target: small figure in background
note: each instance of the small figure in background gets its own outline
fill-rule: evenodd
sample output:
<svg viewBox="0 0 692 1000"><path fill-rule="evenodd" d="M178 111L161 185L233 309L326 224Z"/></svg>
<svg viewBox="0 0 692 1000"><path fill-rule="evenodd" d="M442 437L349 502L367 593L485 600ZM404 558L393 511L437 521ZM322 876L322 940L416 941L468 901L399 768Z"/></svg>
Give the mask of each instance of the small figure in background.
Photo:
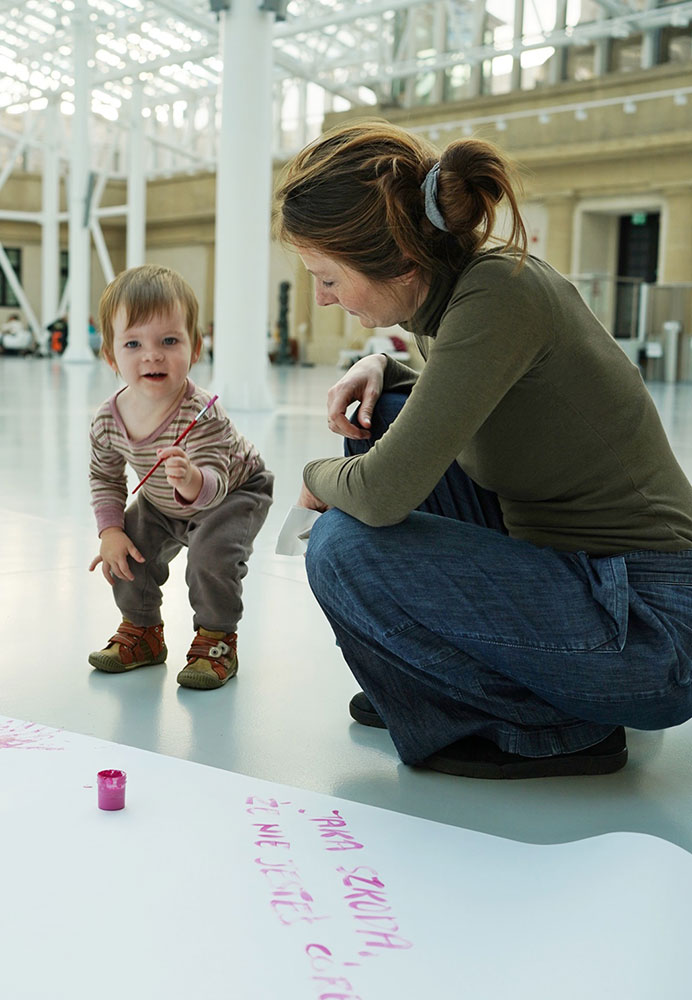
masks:
<svg viewBox="0 0 692 1000"><path fill-rule="evenodd" d="M89 315L88 326L88 333L89 345L95 356L99 356L101 348L101 336L96 327L93 317Z"/></svg>
<svg viewBox="0 0 692 1000"><path fill-rule="evenodd" d="M204 350L210 361L213 361L213 349L214 329L214 325L213 321L210 321L206 331L202 338Z"/></svg>
<svg viewBox="0 0 692 1000"><path fill-rule="evenodd" d="M57 318L47 326L50 336L50 353L55 354L62 355L66 348L68 340L68 330L67 315Z"/></svg>
<svg viewBox="0 0 692 1000"><path fill-rule="evenodd" d="M0 329L0 353L26 355L32 354L36 351L37 345L33 332L24 325L19 314L14 313L10 315Z"/></svg>

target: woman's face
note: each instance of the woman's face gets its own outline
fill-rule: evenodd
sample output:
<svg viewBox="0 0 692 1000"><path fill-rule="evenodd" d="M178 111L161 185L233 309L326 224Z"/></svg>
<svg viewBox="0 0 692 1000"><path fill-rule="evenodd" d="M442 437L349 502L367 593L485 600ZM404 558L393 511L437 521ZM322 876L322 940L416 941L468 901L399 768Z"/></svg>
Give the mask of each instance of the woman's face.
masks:
<svg viewBox="0 0 692 1000"><path fill-rule="evenodd" d="M309 272L314 276L316 301L319 306L337 304L359 319L363 327L370 328L393 326L411 318L427 294L427 283L423 282L416 269L390 281L375 281L316 250L304 248L297 248L298 253Z"/></svg>

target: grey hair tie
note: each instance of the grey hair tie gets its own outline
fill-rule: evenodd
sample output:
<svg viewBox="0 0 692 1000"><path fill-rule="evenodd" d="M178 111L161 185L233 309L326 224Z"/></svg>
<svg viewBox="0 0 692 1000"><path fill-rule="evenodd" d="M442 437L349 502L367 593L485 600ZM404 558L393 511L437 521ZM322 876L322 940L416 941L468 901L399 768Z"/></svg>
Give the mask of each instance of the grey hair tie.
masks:
<svg viewBox="0 0 692 1000"><path fill-rule="evenodd" d="M420 189L424 192L425 204L425 213L430 222L437 228L442 231L449 232L439 208L437 200L438 184L438 178L440 167L439 160L428 172L421 185Z"/></svg>

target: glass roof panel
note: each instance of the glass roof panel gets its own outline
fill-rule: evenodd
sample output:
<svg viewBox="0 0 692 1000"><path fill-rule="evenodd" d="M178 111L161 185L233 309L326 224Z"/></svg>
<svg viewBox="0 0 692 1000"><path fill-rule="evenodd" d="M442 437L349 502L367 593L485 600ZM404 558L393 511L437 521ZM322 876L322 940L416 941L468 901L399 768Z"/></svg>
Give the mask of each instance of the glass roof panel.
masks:
<svg viewBox="0 0 692 1000"><path fill-rule="evenodd" d="M692 20L692 0L566 0L567 17L562 26L556 23L557 0L524 0L521 37L515 37L515 4L523 0L288 0L285 19L274 24L274 64L277 116L285 100L286 86L304 88L311 82L321 88L319 101L311 90L306 113L313 124L327 107L393 103L402 94L431 89L434 74L468 73L475 64L498 65L519 56L523 67L544 62L557 47L622 37L667 25L689 25ZM90 27L90 60L93 113L111 122L128 115L134 85L142 82L144 110L170 105L177 100L190 102L193 120L199 100L215 98L222 68L219 56L219 23L209 0L28 0L20 6L15 0L0 0L0 110L18 117L31 106L37 110L55 96L68 111L71 105L73 21L82 15Z"/></svg>

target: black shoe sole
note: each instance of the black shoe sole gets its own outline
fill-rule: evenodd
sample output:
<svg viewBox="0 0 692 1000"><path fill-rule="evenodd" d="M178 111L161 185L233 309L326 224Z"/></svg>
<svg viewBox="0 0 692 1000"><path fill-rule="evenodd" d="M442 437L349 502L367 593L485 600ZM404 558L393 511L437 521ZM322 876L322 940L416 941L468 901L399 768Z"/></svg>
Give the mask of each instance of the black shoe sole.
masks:
<svg viewBox="0 0 692 1000"><path fill-rule="evenodd" d="M589 749L573 753L541 758L530 758L504 753L498 749L494 755L505 760L464 759L462 755L456 756L449 752L450 747L428 757L416 766L422 767L457 776L488 779L515 779L574 776L593 776L614 773L625 767L628 757L628 748L624 745L611 753L589 753Z"/></svg>
<svg viewBox="0 0 692 1000"><path fill-rule="evenodd" d="M351 699L349 706L349 712L353 720L362 725L374 728L387 729L386 725L369 701L364 692L360 692Z"/></svg>

